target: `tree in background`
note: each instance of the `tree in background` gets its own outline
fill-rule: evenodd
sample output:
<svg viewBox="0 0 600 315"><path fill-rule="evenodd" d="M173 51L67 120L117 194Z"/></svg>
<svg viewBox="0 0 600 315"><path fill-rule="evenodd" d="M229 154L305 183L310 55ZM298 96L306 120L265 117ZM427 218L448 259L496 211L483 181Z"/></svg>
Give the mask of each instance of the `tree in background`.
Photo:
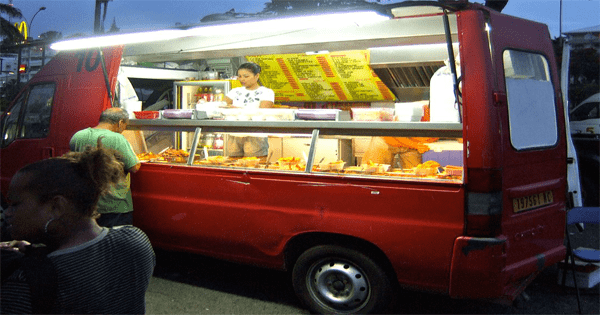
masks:
<svg viewBox="0 0 600 315"><path fill-rule="evenodd" d="M301 1L279 0L273 0L265 4L265 9L261 12L262 14L273 13L281 15L303 13L309 12L334 10L338 11L341 9L358 9L371 7L376 2L380 2L380 0L371 1L361 0L309 0Z"/></svg>
<svg viewBox="0 0 600 315"><path fill-rule="evenodd" d="M20 10L11 5L7 4L0 3L0 21L1 31L0 35L2 39L2 46L11 45L15 43L24 41L25 40L23 36L14 25L8 20L3 16L8 16L8 18L24 18Z"/></svg>
<svg viewBox="0 0 600 315"><path fill-rule="evenodd" d="M281 16L291 14L302 14L319 12L336 11L336 12L354 9L362 9L377 8L375 2L379 3L381 0L373 0L369 1L365 0L305 0L301 1L293 0L273 0L270 2L265 3L265 8L260 13L240 13L232 9L224 13L211 14L203 17L199 22L209 22L229 20L243 18L260 17L258 18L277 16Z"/></svg>
<svg viewBox="0 0 600 315"><path fill-rule="evenodd" d="M62 33L54 31L49 31L42 33L39 37L39 39L47 43L51 43L52 42L57 41L63 38L63 37Z"/></svg>
<svg viewBox="0 0 600 315"><path fill-rule="evenodd" d="M116 33L120 31L120 28L118 28L116 22L116 18L113 18L113 21L111 27L108 32L109 33Z"/></svg>
<svg viewBox="0 0 600 315"><path fill-rule="evenodd" d="M104 33L104 22L106 18L108 2L113 0L96 0L95 7L95 11L94 32L95 34L102 33ZM102 6L104 6L103 8L102 10Z"/></svg>
<svg viewBox="0 0 600 315"><path fill-rule="evenodd" d="M23 83L18 83L14 79L7 82L0 87L0 112L4 112L8 107L10 103L17 95L25 84Z"/></svg>

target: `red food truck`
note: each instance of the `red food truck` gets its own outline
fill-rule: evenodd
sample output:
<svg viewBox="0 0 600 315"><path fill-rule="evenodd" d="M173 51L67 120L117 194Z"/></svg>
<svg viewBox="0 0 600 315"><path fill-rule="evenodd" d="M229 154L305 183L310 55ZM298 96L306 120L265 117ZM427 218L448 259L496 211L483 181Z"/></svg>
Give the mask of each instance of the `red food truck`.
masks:
<svg viewBox="0 0 600 315"><path fill-rule="evenodd" d="M133 115L126 133L143 163L132 177L134 224L147 233L156 248L185 251L252 265L290 271L297 296L311 311L323 313L365 313L382 311L398 293L397 288L435 292L459 298L513 301L541 270L564 259L565 211L579 198L576 189L568 189L569 138L555 58L548 28L542 24L508 16L479 4L462 1L410 1L377 7L379 11L234 20L178 29L65 40L52 46L62 51L31 79L2 118L1 181L3 199L12 175L25 164L67 152L69 139L76 131L96 124L101 111L111 106L123 106ZM219 98L240 84L235 79L237 66L249 60L262 66L261 83L275 91L275 109L228 108ZM228 142L232 137L263 137L269 142L268 156L232 158Z"/></svg>

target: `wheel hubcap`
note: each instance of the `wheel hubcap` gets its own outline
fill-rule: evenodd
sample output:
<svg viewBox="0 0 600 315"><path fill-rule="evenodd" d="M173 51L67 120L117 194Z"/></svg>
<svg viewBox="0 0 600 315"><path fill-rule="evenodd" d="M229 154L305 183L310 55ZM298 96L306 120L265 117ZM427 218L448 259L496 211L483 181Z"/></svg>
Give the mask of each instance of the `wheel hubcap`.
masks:
<svg viewBox="0 0 600 315"><path fill-rule="evenodd" d="M357 310L367 302L370 290L368 281L363 272L355 266L349 264L344 262L338 262L322 263L315 264L309 274L311 278L311 292L319 298L324 304L337 310Z"/></svg>

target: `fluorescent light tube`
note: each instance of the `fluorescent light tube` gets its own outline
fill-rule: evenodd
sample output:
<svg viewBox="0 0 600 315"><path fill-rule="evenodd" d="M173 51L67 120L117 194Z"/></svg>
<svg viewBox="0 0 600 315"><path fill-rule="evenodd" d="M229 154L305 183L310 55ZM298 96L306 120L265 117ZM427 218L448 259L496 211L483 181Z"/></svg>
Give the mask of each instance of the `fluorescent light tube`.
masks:
<svg viewBox="0 0 600 315"><path fill-rule="evenodd" d="M364 25L390 19L390 17L373 11L357 11L355 12L348 12L327 14L296 16L272 19L238 22L223 24L194 27L186 30L176 29L143 32L137 33L118 34L81 38L60 41L52 44L50 48L56 50L72 50L149 42L196 36L221 34L230 36L238 34L264 32L276 30L281 31L298 29L325 28L332 28L347 25Z"/></svg>

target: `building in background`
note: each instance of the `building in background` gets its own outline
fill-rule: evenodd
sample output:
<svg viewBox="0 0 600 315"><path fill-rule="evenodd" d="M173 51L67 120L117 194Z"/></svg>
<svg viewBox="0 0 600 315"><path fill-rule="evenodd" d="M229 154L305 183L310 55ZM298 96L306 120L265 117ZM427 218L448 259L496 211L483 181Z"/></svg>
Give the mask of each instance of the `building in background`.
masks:
<svg viewBox="0 0 600 315"><path fill-rule="evenodd" d="M571 45L574 50L582 49L593 48L600 53L600 25L584 28L568 32L564 32Z"/></svg>
<svg viewBox="0 0 600 315"><path fill-rule="evenodd" d="M19 53L17 49L15 52L4 52L0 53L0 69L1 67L0 84L3 85L12 80L18 81L22 83L29 81L43 66L49 62L56 52L48 48L46 43L42 41L34 41L32 42L21 46L21 59L19 64Z"/></svg>

